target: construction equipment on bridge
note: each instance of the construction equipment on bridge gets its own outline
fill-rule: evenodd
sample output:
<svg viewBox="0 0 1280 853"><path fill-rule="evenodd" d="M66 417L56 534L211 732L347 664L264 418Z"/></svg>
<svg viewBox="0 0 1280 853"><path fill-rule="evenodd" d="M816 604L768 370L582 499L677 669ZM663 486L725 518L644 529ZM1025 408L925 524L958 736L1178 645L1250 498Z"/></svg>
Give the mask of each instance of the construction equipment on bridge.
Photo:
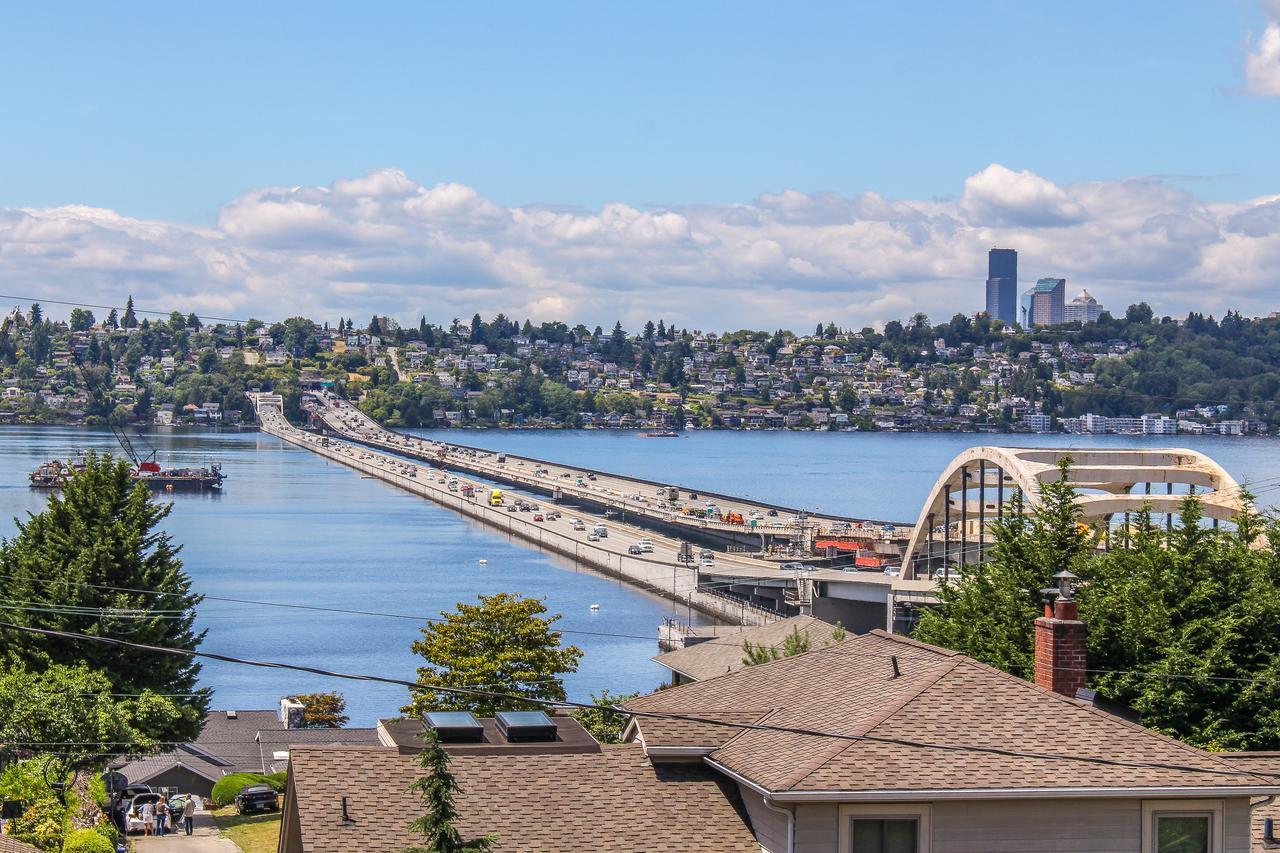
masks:
<svg viewBox="0 0 1280 853"><path fill-rule="evenodd" d="M133 466L132 477L152 490L175 491L200 491L220 489L225 478L218 463L201 468L162 468L156 460L157 451L140 435L135 436L146 452L140 452L122 425L117 425L109 415L105 420L115 439ZM29 477L32 488L62 488L77 468L76 462L66 463L55 460L38 467ZM105 410L111 405L101 388L91 381L79 356L72 356L93 404ZM83 460L78 465L83 469Z"/></svg>

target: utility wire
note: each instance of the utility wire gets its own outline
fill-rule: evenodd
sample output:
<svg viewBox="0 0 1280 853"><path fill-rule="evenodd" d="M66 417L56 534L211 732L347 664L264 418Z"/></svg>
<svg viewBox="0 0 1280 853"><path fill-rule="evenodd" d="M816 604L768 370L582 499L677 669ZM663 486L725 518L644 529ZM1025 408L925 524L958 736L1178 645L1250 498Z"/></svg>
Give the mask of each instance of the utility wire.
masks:
<svg viewBox="0 0 1280 853"><path fill-rule="evenodd" d="M0 300L14 300L42 304L53 304L66 306L107 310L125 311L127 306L102 305L78 301L69 301L18 295L0 294ZM179 312L185 314L196 313L200 319L239 324L248 324L248 320L203 315L196 312ZM145 314L167 317L176 312L144 309L133 306L134 314Z"/></svg>
<svg viewBox="0 0 1280 853"><path fill-rule="evenodd" d="M32 628L0 622L0 626L50 636L115 645L154 653L191 657L200 657L248 666L299 671L329 677L402 686L414 691L427 691L536 704L551 708L566 707L582 710L608 710L633 718L669 720L700 723L743 731L762 731L856 742L874 742L920 749L988 754L1009 757L1094 764L1101 766L1172 770L1225 776L1280 777L1280 773L1234 769L1207 768L1168 762L1135 761L1094 756L1078 756L972 744L941 743L867 734L853 734L801 727L760 723L736 722L693 714L649 711L566 701L543 700L509 693L468 688L425 685L400 679L356 673L345 673L286 663L254 660L214 653L149 645L116 639L45 629Z"/></svg>

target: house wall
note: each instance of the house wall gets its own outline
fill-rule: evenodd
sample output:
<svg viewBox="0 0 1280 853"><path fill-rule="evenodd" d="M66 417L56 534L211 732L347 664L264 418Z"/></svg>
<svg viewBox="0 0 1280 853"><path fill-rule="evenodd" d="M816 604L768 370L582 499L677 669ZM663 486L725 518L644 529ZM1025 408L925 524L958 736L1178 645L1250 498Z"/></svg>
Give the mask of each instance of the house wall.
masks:
<svg viewBox="0 0 1280 853"><path fill-rule="evenodd" d="M191 793L206 798L210 798L214 783L201 776L183 768L175 767L157 774L145 780L145 784L150 785L153 790L161 788L175 788L180 793Z"/></svg>
<svg viewBox="0 0 1280 853"><path fill-rule="evenodd" d="M939 801L932 802L932 853L1140 853L1142 800L1136 799L1104 799L1059 800ZM839 810L836 804L799 805L796 810L796 834L795 853L835 853L837 849ZM1226 853L1250 853L1250 814L1247 798L1225 800Z"/></svg>
<svg viewBox="0 0 1280 853"><path fill-rule="evenodd" d="M739 790L751 822L751 826L763 853L786 853L789 829L787 816L772 809L765 805L762 795L749 788L740 785Z"/></svg>

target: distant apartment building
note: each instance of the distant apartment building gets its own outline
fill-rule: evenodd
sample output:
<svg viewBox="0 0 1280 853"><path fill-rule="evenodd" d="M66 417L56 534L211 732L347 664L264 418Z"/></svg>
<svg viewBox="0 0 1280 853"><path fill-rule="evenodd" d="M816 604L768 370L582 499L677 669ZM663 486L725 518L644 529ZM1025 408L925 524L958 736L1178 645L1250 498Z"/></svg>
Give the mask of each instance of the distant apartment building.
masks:
<svg viewBox="0 0 1280 853"><path fill-rule="evenodd" d="M1043 325L1056 325L1064 322L1065 295L1065 279L1045 277L1038 280L1036 284L1024 294L1022 305L1024 327Z"/></svg>
<svg viewBox="0 0 1280 853"><path fill-rule="evenodd" d="M1052 415L1041 413L1032 413L1024 415L1020 419L1020 423L1032 431L1038 433L1046 433L1051 431L1052 427Z"/></svg>
<svg viewBox="0 0 1280 853"><path fill-rule="evenodd" d="M1085 324L1097 322L1103 310L1103 306L1091 295L1084 289L1070 302L1063 307L1063 322Z"/></svg>
<svg viewBox="0 0 1280 853"><path fill-rule="evenodd" d="M990 318L1000 320L1010 327L1017 322L1017 253L1014 249L993 248L989 251L988 264L988 278L986 282L986 312Z"/></svg>

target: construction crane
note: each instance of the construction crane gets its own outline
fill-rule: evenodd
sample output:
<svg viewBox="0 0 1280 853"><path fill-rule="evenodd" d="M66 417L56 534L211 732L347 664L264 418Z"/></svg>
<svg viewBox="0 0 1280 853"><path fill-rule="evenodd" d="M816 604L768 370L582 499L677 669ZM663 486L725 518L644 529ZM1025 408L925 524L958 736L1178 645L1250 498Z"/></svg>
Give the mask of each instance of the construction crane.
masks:
<svg viewBox="0 0 1280 853"><path fill-rule="evenodd" d="M157 450L149 445L141 435L137 436L138 443L143 446L145 452L140 452L123 427L116 425L109 414L105 419L113 435L127 457L139 472L158 473L162 470L156 460ZM72 354L75 364L93 404L105 410L110 409L110 402L101 388L96 386L91 380L79 354Z"/></svg>

